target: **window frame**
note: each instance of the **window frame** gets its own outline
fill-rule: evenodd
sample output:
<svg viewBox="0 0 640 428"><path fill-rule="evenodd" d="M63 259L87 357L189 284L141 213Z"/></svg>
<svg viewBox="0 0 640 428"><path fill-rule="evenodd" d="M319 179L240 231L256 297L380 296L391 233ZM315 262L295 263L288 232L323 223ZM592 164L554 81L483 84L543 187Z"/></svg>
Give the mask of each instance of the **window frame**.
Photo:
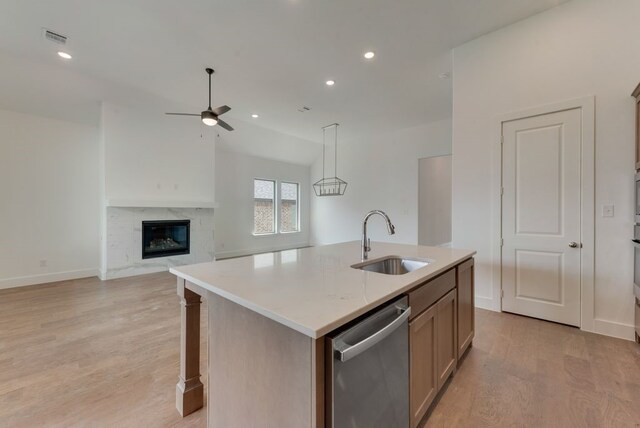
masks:
<svg viewBox="0 0 640 428"><path fill-rule="evenodd" d="M253 229L252 236L265 236L276 235L278 232L278 224L279 220L278 215L278 181L274 179L262 178L258 177L254 177L252 181L253 186L252 187L253 213ZM256 200L255 193L255 181L268 181L274 183L273 204L273 232L256 232L255 215L255 204Z"/></svg>
<svg viewBox="0 0 640 428"><path fill-rule="evenodd" d="M281 200L282 193L281 188L282 184L296 184L296 230L290 231L282 231L282 217L280 214L279 216L278 233L283 234L293 234L301 232L300 211L300 183L293 181L279 180L280 189L280 197L278 200L278 213L281 214L282 210L282 198Z"/></svg>
<svg viewBox="0 0 640 428"><path fill-rule="evenodd" d="M253 230L251 235L255 237L261 237L279 235L288 235L302 232L301 215L301 183L293 180L283 180L272 178L255 177L254 175L252 183L253 216ZM262 181L269 181L274 183L274 232L258 233L255 230L255 180ZM282 183L293 184L297 185L296 216L297 216L296 221L297 230L293 231L283 232L281 222L281 212L282 204L280 187Z"/></svg>

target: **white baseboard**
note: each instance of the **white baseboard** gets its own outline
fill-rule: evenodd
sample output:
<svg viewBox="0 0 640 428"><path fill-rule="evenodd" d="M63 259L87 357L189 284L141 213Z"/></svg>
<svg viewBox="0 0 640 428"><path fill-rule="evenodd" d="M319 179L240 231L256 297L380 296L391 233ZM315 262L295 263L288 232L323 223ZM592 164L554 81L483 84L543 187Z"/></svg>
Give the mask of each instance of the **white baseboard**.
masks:
<svg viewBox="0 0 640 428"><path fill-rule="evenodd" d="M475 298L475 307L492 311L494 311L501 312L495 308L494 302L492 298L485 297L476 295Z"/></svg>
<svg viewBox="0 0 640 428"><path fill-rule="evenodd" d="M635 340L634 331L635 333L635 326L606 320L598 319L594 319L594 333L596 333L604 335L623 339L633 341Z"/></svg>
<svg viewBox="0 0 640 428"><path fill-rule="evenodd" d="M37 275L0 279L0 289L4 289L18 287L55 282L75 279L91 277L99 275L99 269L84 269L82 270L66 271L62 272L42 274Z"/></svg>
<svg viewBox="0 0 640 428"><path fill-rule="evenodd" d="M259 248L234 250L221 252L215 252L215 260L221 260L229 258L239 257L252 255L271 252L302 248L309 247L310 244L304 243L289 245L264 248Z"/></svg>
<svg viewBox="0 0 640 428"><path fill-rule="evenodd" d="M635 327L631 325L599 319L594 319L594 331L587 330L583 330L598 334L632 341L635 340L634 331L635 333ZM475 296L475 307L497 312L501 312L500 309L495 307L493 299L481 296Z"/></svg>

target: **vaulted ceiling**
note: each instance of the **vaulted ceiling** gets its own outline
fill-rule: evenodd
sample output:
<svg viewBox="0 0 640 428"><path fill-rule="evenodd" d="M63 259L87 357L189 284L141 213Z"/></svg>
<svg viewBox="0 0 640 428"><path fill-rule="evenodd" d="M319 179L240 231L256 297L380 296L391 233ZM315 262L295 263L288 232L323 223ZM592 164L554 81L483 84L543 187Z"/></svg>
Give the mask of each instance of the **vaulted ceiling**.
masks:
<svg viewBox="0 0 640 428"><path fill-rule="evenodd" d="M215 68L213 105L229 104L234 109L224 117L229 121L247 122L309 140L320 141L320 126L339 121L343 138L407 127L451 116L451 80L438 77L451 71L451 49L464 42L554 6L566 0L160 0L2 0L0 10L0 109L21 103L32 111L57 109L56 115L81 121L90 120L86 105L95 98L106 96L109 85L96 88L96 82L108 82L145 91L163 100L161 110L171 111L188 106L199 112L207 103L205 66ZM42 38L43 26L69 36L67 48L74 58L65 64L55 54L59 47ZM371 49L377 55L369 62L361 55ZM36 64L27 73L20 64ZM332 88L324 84L329 78L336 82ZM312 109L304 113L297 111L305 105ZM257 120L250 117L253 113L261 115Z"/></svg>

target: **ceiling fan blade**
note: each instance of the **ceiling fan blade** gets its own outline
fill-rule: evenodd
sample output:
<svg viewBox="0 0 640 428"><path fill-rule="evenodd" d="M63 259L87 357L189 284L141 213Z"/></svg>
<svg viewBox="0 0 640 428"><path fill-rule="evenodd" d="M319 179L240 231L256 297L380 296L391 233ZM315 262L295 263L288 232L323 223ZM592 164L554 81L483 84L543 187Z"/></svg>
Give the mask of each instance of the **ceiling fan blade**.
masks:
<svg viewBox="0 0 640 428"><path fill-rule="evenodd" d="M172 115L189 116L201 116L201 114L197 114L183 113L164 113L167 115Z"/></svg>
<svg viewBox="0 0 640 428"><path fill-rule="evenodd" d="M221 126L223 128L229 131L233 131L235 129L228 124L222 120L218 118L218 120L217 124Z"/></svg>
<svg viewBox="0 0 640 428"><path fill-rule="evenodd" d="M218 116L219 116L227 112L232 109L229 106L225 105L213 109L212 111Z"/></svg>

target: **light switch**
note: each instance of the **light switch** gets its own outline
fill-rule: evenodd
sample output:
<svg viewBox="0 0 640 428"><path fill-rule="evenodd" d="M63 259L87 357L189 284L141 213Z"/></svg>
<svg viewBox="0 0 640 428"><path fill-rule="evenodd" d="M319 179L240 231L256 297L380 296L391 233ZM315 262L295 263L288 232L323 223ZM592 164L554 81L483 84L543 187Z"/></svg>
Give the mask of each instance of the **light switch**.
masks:
<svg viewBox="0 0 640 428"><path fill-rule="evenodd" d="M602 217L614 217L614 205L603 205L602 208Z"/></svg>

